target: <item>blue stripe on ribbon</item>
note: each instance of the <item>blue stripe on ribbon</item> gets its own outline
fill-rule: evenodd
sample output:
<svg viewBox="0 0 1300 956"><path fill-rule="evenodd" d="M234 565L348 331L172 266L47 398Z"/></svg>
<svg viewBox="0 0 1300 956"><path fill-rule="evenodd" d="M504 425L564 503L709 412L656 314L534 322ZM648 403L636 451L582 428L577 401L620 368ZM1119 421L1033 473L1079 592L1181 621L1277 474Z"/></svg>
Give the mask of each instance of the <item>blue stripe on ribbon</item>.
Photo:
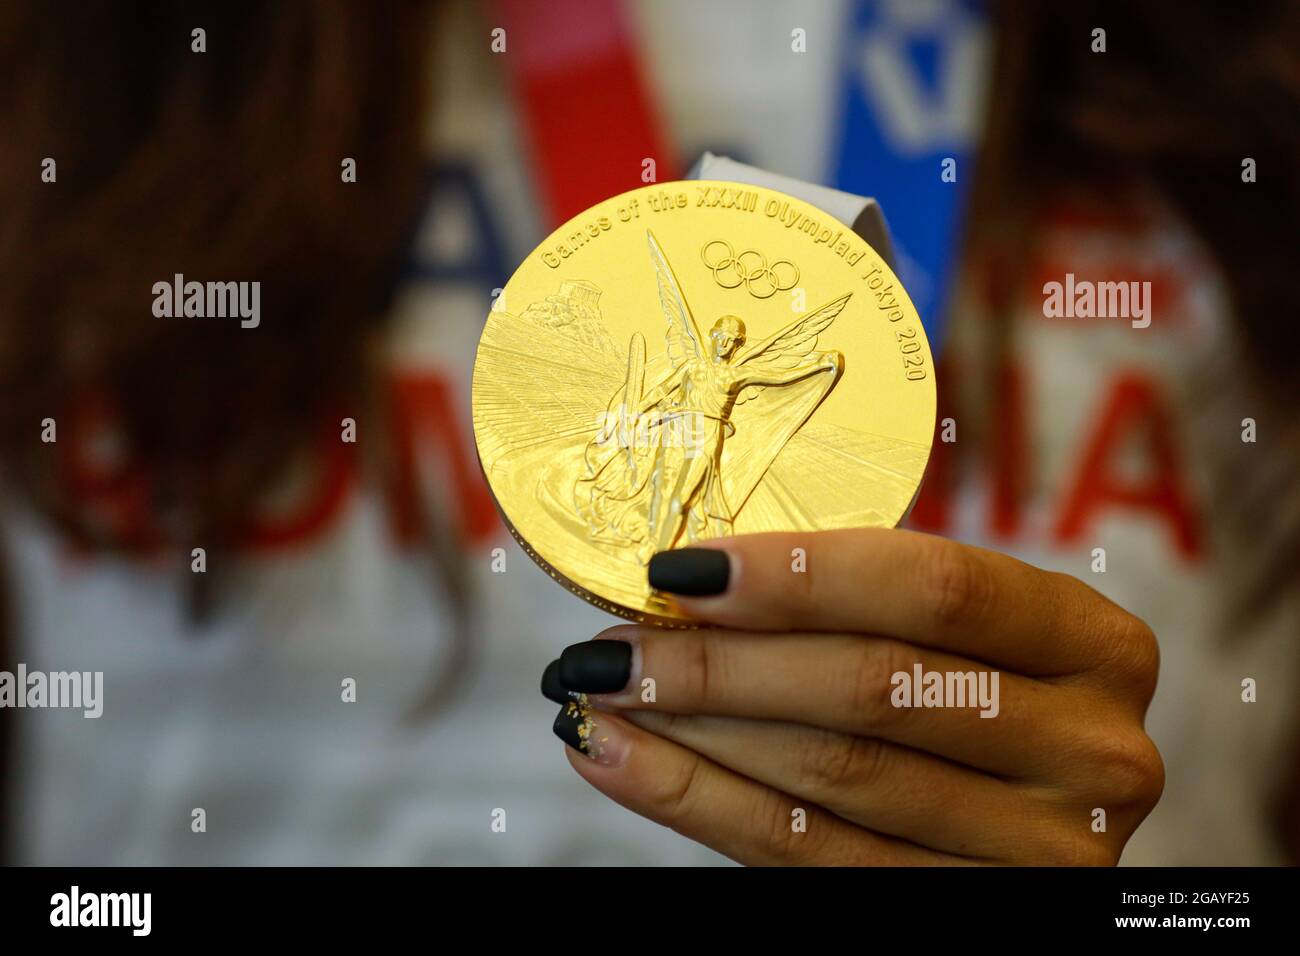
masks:
<svg viewBox="0 0 1300 956"><path fill-rule="evenodd" d="M851 0L840 60L838 100L838 141L833 149L832 182L840 189L877 198L883 207L895 243L899 275L919 311L933 349L939 350L946 304L955 269L958 217L963 191L972 180L973 169L968 159L974 146L987 46L985 20L979 0ZM956 183L941 179L945 159L955 159Z"/></svg>

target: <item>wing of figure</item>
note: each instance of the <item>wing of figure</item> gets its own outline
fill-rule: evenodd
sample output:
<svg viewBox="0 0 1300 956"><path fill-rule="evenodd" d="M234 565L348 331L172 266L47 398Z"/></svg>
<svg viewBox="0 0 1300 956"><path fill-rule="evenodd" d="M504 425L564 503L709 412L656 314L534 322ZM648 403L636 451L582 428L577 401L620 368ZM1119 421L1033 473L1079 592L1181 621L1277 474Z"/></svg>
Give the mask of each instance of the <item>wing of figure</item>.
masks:
<svg viewBox="0 0 1300 956"><path fill-rule="evenodd" d="M681 291L674 274L652 232L647 229L647 238L651 259L655 269L660 303L667 321L666 336L666 345L670 363L675 369L687 361L702 356L702 337Z"/></svg>
<svg viewBox="0 0 1300 956"><path fill-rule="evenodd" d="M819 334L826 329L843 310L851 297L849 293L784 328L742 352L735 361L735 366L778 373L789 371L807 363L814 353ZM737 400L738 406L754 398L764 386L752 385L743 389Z"/></svg>
<svg viewBox="0 0 1300 956"><path fill-rule="evenodd" d="M730 418L736 432L726 441L722 454L722 472L728 500L738 514L773 461L793 435L797 433L840 378L837 374L811 375L804 379L778 388L756 385L746 386L738 396ZM784 328L741 353L735 364L749 372L769 373L776 378L815 361L818 335L842 312L851 297L845 295Z"/></svg>

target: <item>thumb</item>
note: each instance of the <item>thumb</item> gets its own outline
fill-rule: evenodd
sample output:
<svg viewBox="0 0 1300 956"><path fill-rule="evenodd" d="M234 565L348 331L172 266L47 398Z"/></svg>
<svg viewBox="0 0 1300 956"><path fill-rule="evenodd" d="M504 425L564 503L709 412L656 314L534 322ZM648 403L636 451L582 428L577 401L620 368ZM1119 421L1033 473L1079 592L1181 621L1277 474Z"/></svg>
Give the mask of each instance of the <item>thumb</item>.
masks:
<svg viewBox="0 0 1300 956"><path fill-rule="evenodd" d="M647 568L650 587L671 596L678 608L691 618L730 627L753 629L788 629L806 618L805 606L811 581L805 571L810 534L771 533L709 539L692 546L659 552L652 557Z"/></svg>

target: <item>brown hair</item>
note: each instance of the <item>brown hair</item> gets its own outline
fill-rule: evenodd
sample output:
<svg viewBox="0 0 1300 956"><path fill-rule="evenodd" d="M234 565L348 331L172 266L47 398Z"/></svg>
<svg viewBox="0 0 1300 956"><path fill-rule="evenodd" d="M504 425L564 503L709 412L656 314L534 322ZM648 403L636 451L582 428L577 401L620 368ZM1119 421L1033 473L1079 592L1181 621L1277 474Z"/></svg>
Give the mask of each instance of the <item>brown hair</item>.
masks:
<svg viewBox="0 0 1300 956"><path fill-rule="evenodd" d="M1300 393L1300 378L1295 373L1295 308L1300 299L1300 272L1294 261L1296 224L1300 219L1300 6L1283 0L1236 6L1208 0L1085 0L1068 4L1002 0L995 5L996 33L992 84L977 177L968 214L967 258L993 268L999 290L1018 288L1018 276L1001 274L1027 262L1035 208L1061 183L1091 183L1110 189L1119 177L1153 186L1198 236L1221 270L1253 379L1241 384L1272 417L1269 458L1226 454L1214 464L1210 503L1236 554L1250 556L1230 601L1226 639L1234 638L1297 592L1300 563L1300 531L1294 506L1300 445L1292 410ZM1276 828L1294 860L1300 860L1300 713L1289 782L1277 800ZM994 302L995 356L1009 337L1008 301ZM1092 52L1094 28L1106 30L1106 52ZM1243 160L1256 161L1257 182L1243 182Z"/></svg>
<svg viewBox="0 0 1300 956"><path fill-rule="evenodd" d="M100 539L51 473L52 460L36 437L43 417L71 419L77 403L90 397L112 405L131 456L156 477L155 499L169 508L186 538L226 539L249 519L247 504L313 435L329 411L354 405L365 386L367 345L385 313L385 296L420 196L423 50L429 39L414 4L359 5L338 1L267 6L215 3L193 6L99 3L55 14L41 2L6 5L1 56L23 82L7 84L0 107L6 148L0 156L0 207L6 212L0 246L7 281L0 290L0 376L8 400L0 408L0 452L13 477L76 539L115 547L131 543ZM261 280L263 323L253 332L235 322L159 320L152 315L152 285L178 273L196 280ZM44 156L57 162L57 184L39 179ZM341 183L341 161L356 159L358 182ZM191 28L206 29L206 53L191 52Z"/></svg>
<svg viewBox="0 0 1300 956"><path fill-rule="evenodd" d="M0 85L0 274L0 459L6 481L77 543L98 548L134 549L155 543L111 534L80 506L55 457L87 402L110 411L129 460L149 476L145 507L165 520L176 542L203 542L212 553L237 540L265 491L325 428L375 402L370 356L423 194L422 141L429 38L425 5L411 2L151 3L93 2L68 10L35 0L0 7L0 58L11 81ZM155 318L152 285L178 274L197 281L261 281L261 324L244 330L237 320ZM59 444L41 443L41 422L57 421ZM356 183L342 182L343 159L356 162ZM56 182L41 181L44 159L55 160ZM204 29L206 52L193 50L195 28ZM1 667L16 651L0 645Z"/></svg>
<svg viewBox="0 0 1300 956"><path fill-rule="evenodd" d="M1245 342L1275 391L1297 389L1291 358L1296 339L1288 312L1300 298L1300 275L1290 255L1300 214L1300 181L1292 174L1300 163L1300 7L1285 0L1228 6L1213 0L1154 0L1139 4L1110 0L1049 4L1028 0L999 0L988 114L968 220L972 244L1024 242L1024 218L1057 183L1092 179L1109 188L1118 174L1150 182L1198 234L1222 269ZM1247 157L1257 161L1258 182L1242 182L1242 163ZM1106 52L1092 52L1092 33L1097 27L1106 30Z"/></svg>

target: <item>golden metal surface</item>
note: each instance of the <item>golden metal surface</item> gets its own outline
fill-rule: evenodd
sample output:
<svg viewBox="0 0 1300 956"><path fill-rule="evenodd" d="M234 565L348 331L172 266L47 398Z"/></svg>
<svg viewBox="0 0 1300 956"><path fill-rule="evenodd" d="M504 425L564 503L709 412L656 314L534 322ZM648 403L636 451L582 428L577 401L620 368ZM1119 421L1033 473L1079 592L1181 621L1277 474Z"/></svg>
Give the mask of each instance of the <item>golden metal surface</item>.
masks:
<svg viewBox="0 0 1300 956"><path fill-rule="evenodd" d="M645 564L653 552L724 534L897 525L915 497L930 453L936 402L933 363L925 333L909 297L884 261L848 227L807 203L769 189L726 182L684 181L649 186L608 199L564 224L525 259L490 310L479 346L473 377L473 422L481 467L510 529L526 552L562 584L599 607L632 620L671 624L678 620L672 606L647 586Z"/></svg>

